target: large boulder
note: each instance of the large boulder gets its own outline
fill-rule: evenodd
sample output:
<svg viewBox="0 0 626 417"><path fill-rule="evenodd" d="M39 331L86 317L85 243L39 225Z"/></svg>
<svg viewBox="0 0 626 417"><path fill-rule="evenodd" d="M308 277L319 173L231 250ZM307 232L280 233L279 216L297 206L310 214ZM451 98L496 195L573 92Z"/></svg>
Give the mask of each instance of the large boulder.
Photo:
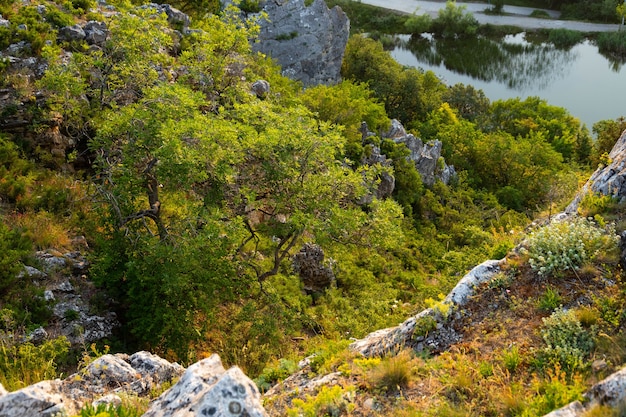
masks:
<svg viewBox="0 0 626 417"><path fill-rule="evenodd" d="M181 417L204 416L238 416L263 417L267 415L261 404L260 394L255 384L236 366L225 371L218 355L212 356L190 366L177 383L169 390L153 402L143 417Z"/></svg>
<svg viewBox="0 0 626 417"><path fill-rule="evenodd" d="M183 367L146 352L139 352L129 356L124 354L104 355L91 363L81 371L63 380L44 381L8 394L0 384L0 417L49 417L61 415L77 415L85 404L119 404L119 395L145 396L165 383L180 377L177 383L152 403L145 415L149 417L214 416L234 416L267 417L260 401L260 394L255 384L236 367L225 370L218 355L214 355L191 366L185 371Z"/></svg>
<svg viewBox="0 0 626 417"><path fill-rule="evenodd" d="M301 81L306 86L322 84L334 84L340 81L340 70L349 34L349 21L345 13L337 6L332 9L328 8L323 0L315 0L307 7L304 0L264 0L260 4L269 18L262 20L258 42L252 45L254 50L270 56L281 66L283 74L293 79Z"/></svg>

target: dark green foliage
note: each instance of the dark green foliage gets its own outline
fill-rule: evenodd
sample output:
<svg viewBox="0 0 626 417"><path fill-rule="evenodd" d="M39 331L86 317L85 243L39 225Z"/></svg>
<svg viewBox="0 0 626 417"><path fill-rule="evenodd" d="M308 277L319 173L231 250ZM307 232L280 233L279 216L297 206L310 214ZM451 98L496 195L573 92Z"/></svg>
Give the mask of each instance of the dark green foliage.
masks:
<svg viewBox="0 0 626 417"><path fill-rule="evenodd" d="M596 41L600 52L610 56L623 64L626 59L626 30L622 30L615 32L605 32L598 34Z"/></svg>
<svg viewBox="0 0 626 417"><path fill-rule="evenodd" d="M343 11L347 14L350 20L350 27L351 33L370 33L374 32L389 33L397 33L398 29L403 27L408 18L405 14L383 9L358 2L349 0L326 0L328 7L340 6Z"/></svg>
<svg viewBox="0 0 626 417"><path fill-rule="evenodd" d="M476 90L473 86L457 83L447 89L442 96L442 100L448 103L452 108L456 110L458 115L465 119L473 122L482 117L486 117L490 107L490 102L482 90Z"/></svg>
<svg viewBox="0 0 626 417"><path fill-rule="evenodd" d="M606 0L602 1L586 0L574 0L570 1L566 0L562 0L560 9L561 11L561 18L573 20L594 21L608 23L618 23L618 17L615 8L623 2L620 0Z"/></svg>
<svg viewBox="0 0 626 417"><path fill-rule="evenodd" d="M414 163L406 159L410 152L404 144L397 144L391 140L384 140L381 145L381 152L391 159L394 168L395 186L393 193L393 197L403 208L405 216L412 217L419 214L419 200L423 192L423 186L421 177Z"/></svg>
<svg viewBox="0 0 626 417"><path fill-rule="evenodd" d="M620 117L614 120L604 120L594 123L592 130L596 138L593 148L592 155L592 162L593 166L597 166L601 161L603 155L610 153L623 131L626 130L626 118Z"/></svg>
<svg viewBox="0 0 626 417"><path fill-rule="evenodd" d="M479 25L471 13L465 13L465 6L456 6L456 2L448 1L445 8L440 10L437 17L433 21L431 27L432 32L437 36L444 38L457 38L470 37L474 36L477 32Z"/></svg>
<svg viewBox="0 0 626 417"><path fill-rule="evenodd" d="M581 32L564 29L554 29L549 32L549 36L548 38L549 42L553 43L557 48L568 49L581 42L584 38Z"/></svg>
<svg viewBox="0 0 626 417"><path fill-rule="evenodd" d="M348 43L342 67L342 75L346 78L354 81L365 82L374 93L376 98L384 103L388 116L397 119L410 126L418 121L424 120L429 112L437 108L441 103L441 97L446 88L444 84L430 71L425 73L416 69L402 67L384 50L379 42L360 36L352 36Z"/></svg>
<svg viewBox="0 0 626 417"><path fill-rule="evenodd" d="M261 9L260 5L258 0L243 0L239 3L239 7L243 12L248 13L258 13Z"/></svg>
<svg viewBox="0 0 626 417"><path fill-rule="evenodd" d="M32 245L29 239L22 234L20 230L14 230L10 228L3 223L0 223L0 257L0 300L6 300L10 292L14 287L18 279L17 275L23 268L22 260L29 254L32 249ZM26 281L27 277L20 280Z"/></svg>

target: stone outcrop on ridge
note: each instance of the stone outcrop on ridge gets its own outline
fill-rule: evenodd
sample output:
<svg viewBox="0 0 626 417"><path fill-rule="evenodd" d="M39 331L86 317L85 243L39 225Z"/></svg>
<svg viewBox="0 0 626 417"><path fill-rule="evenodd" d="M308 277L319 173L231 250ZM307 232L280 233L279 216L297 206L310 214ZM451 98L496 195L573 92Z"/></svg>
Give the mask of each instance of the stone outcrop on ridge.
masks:
<svg viewBox="0 0 626 417"><path fill-rule="evenodd" d="M186 370L178 364L169 362L148 352L139 352L129 356L124 354L104 355L91 363L84 369L63 380L58 379L43 381L20 390L8 393L0 385L0 415L4 417L48 417L78 414L84 405L105 403L117 405L121 403L120 395L145 396L165 383L180 377L177 383L155 400L144 415L151 417L175 417L203 415L210 416L236 416L263 417L267 415L260 402L260 394L255 384L236 367L225 370L218 355L213 355L192 365Z"/></svg>
<svg viewBox="0 0 626 417"><path fill-rule="evenodd" d="M323 0L315 0L307 7L304 0L264 0L259 3L269 18L260 21L259 42L252 44L253 49L271 57L281 66L283 75L302 82L306 86L322 84L335 84L339 82L342 61L349 35L349 21L347 15L337 6L332 9L328 8Z"/></svg>
<svg viewBox="0 0 626 417"><path fill-rule="evenodd" d="M619 200L626 199L626 129L617 141L610 153L609 156L611 162L606 166L599 167L592 175L570 204L566 209L566 213L576 213L579 205L586 194L593 193L609 195Z"/></svg>

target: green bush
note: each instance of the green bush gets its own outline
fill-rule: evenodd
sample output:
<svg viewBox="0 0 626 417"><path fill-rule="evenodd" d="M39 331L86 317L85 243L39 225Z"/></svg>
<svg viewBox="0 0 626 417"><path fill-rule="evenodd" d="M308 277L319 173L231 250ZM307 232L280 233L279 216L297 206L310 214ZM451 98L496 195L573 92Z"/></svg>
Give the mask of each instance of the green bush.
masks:
<svg viewBox="0 0 626 417"><path fill-rule="evenodd" d="M596 42L600 52L603 53L607 53L621 58L622 62L626 56L626 31L619 31L617 32L607 32L598 34Z"/></svg>
<svg viewBox="0 0 626 417"><path fill-rule="evenodd" d="M541 351L543 363L555 366L557 365L570 376L576 371L582 370L587 366L585 361L591 353L594 347L593 334L595 331L594 327L588 330L583 328L574 310L566 310L562 309L554 312L551 316L543 319L543 327L541 330L541 335L547 346Z"/></svg>
<svg viewBox="0 0 626 417"><path fill-rule="evenodd" d="M470 37L475 35L479 27L479 23L471 13L465 13L466 6L456 6L456 3L452 1L447 1L445 9L440 10L437 17L432 22L431 28L435 35L444 38L455 38Z"/></svg>
<svg viewBox="0 0 626 417"><path fill-rule="evenodd" d="M70 345L65 337L45 341L42 345L36 346L31 343L16 344L11 334L0 334L0 383L9 391L17 390L40 381L57 377L57 366L64 361L69 350Z"/></svg>
<svg viewBox="0 0 626 417"><path fill-rule="evenodd" d="M618 237L611 230L607 231L597 226L592 222L583 218L577 218L571 221L555 222L538 230L530 235L527 242L530 266L541 276L561 275L565 270L576 270L585 262L593 259L598 252L611 252L618 245Z"/></svg>
<svg viewBox="0 0 626 417"><path fill-rule="evenodd" d="M558 48L568 49L581 42L584 38L581 32L565 29L554 29L549 32L548 40Z"/></svg>
<svg viewBox="0 0 626 417"><path fill-rule="evenodd" d="M561 297L557 289L550 286L546 288L546 289L537 300L537 308L542 311L551 312L555 310L561 303Z"/></svg>

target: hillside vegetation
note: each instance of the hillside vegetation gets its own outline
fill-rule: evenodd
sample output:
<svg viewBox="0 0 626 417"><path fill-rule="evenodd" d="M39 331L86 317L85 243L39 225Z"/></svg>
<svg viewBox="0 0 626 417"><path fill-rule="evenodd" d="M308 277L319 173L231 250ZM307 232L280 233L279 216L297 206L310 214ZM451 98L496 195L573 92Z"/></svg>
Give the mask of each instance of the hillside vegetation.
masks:
<svg viewBox="0 0 626 417"><path fill-rule="evenodd" d="M535 98L489 102L482 92L465 85L446 86L433 73L400 67L373 39L352 36L345 53L342 84L304 89L284 77L270 59L250 52L259 25L233 8L205 16L195 9L193 23L168 18L153 5L132 4L121 0L99 5L86 1L25 3L3 0L0 12L9 25L0 26L2 113L0 153L0 383L12 390L81 364L61 338L37 346L16 343L31 330L54 320L40 288L20 272L24 265L37 266L34 250L89 250L90 279L100 288L92 303L105 309L104 298L111 297L122 326L118 335L91 352L146 349L187 365L216 351L226 363L239 365L265 389L295 370L297 359L317 352L314 372L338 368L349 338L359 338L376 329L394 325L445 295L467 269L487 259L501 259L518 243L531 219L557 212L594 167L605 161L623 121L605 121L594 126L598 141L566 111ZM605 356L609 369L621 363L623 354L608 347L621 344L624 319L624 295L614 241L605 230L608 206L617 218L621 208L601 197L590 197L582 208L596 220L582 225L593 247L575 264L554 264L547 274L527 262L546 255L521 254L491 291L511 306L511 313L494 313L480 324L469 322L466 346L433 358L407 352L393 358L352 361L339 371L358 381L339 392L322 388L330 403L355 390L383 397L381 411L394 415L449 410L449 415L537 415L576 397L596 377L588 365L593 358ZM459 172L453 181L425 187L415 166L406 159L408 148L382 137L394 117L419 138L443 142L443 158ZM496 343L486 351L476 340L483 328L517 320L517 312L535 324L518 332L533 340L519 345ZM318 288L305 288L306 271L295 266L294 255L314 246L321 254L315 267L333 277ZM63 28L88 21L106 22L107 38L96 44L66 36ZM280 410L296 415L339 415L314 398L299 406L296 400ZM582 335L571 349L563 352L553 342L563 327ZM392 174L396 180L392 197L375 198L382 176ZM584 279L599 289L580 303L575 295ZM392 161L390 165L365 163L376 147ZM270 83L269 93L253 94L251 85L261 79ZM437 401L413 400L417 384L429 385L418 393ZM363 120L375 136L363 136L359 129ZM560 311L560 305L577 307L575 316ZM496 398L510 398L510 405L493 405ZM340 414L353 409L341 399ZM397 368L401 379L386 379ZM471 385L477 374L485 385ZM37 58L35 67L26 64L28 57Z"/></svg>

